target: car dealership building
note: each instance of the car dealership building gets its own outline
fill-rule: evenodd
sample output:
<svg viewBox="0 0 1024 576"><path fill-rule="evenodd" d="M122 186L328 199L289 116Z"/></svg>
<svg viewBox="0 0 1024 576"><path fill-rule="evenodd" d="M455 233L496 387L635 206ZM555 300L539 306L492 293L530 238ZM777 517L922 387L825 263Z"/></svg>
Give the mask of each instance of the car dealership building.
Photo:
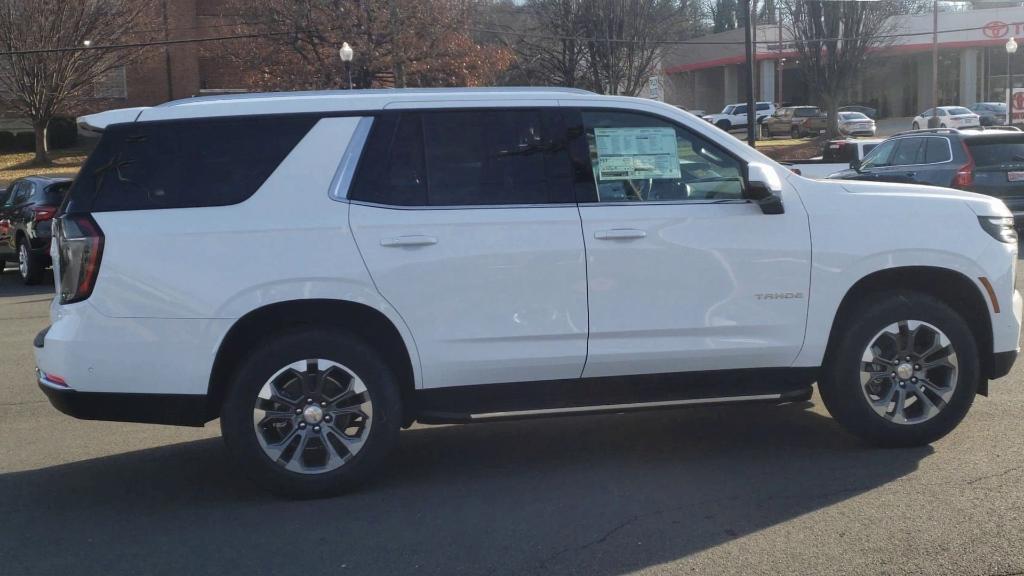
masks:
<svg viewBox="0 0 1024 576"><path fill-rule="evenodd" d="M938 19L939 72L938 77L938 104L943 105L969 105L979 101L1006 101L1007 55L1004 45L1011 36L1024 41L1024 7L1019 7L940 12ZM882 116L913 116L933 105L932 84L933 14L901 16L893 25L894 38L883 40L858 78L853 79L844 104L860 104L876 108ZM720 43L676 45L665 51L662 61L665 101L685 108L717 111L727 104L744 100L746 87L743 28L703 37L699 41ZM757 26L755 93L757 100L816 105L801 77L799 57L786 31L776 24ZM1024 52L1024 47L1012 57L1015 88L1024 88Z"/></svg>

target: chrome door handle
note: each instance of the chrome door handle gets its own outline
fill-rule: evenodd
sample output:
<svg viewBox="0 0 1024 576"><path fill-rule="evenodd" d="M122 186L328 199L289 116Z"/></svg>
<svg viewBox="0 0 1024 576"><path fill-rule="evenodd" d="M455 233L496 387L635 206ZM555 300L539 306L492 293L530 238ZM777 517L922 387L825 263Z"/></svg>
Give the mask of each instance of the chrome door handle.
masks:
<svg viewBox="0 0 1024 576"><path fill-rule="evenodd" d="M407 236L401 236L393 238L385 238L380 241L380 245L384 247L403 247L424 246L436 244L438 240L434 237L425 235L409 235Z"/></svg>
<svg viewBox="0 0 1024 576"><path fill-rule="evenodd" d="M613 229L609 230L595 231L594 238L601 240L639 239L646 237L646 231L635 229Z"/></svg>

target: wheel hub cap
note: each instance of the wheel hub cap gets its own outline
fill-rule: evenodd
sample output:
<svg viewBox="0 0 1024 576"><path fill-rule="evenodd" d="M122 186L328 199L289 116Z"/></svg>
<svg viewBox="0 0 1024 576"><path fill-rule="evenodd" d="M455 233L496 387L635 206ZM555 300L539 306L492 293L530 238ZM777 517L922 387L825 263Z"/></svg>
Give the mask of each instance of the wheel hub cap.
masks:
<svg viewBox="0 0 1024 576"><path fill-rule="evenodd" d="M907 380L912 377L914 372L913 365L909 363L902 363L898 365L896 370L897 376L902 380Z"/></svg>
<svg viewBox="0 0 1024 576"><path fill-rule="evenodd" d="M304 408L302 416L304 421L309 424L319 424L323 419L323 409L318 405L311 405Z"/></svg>

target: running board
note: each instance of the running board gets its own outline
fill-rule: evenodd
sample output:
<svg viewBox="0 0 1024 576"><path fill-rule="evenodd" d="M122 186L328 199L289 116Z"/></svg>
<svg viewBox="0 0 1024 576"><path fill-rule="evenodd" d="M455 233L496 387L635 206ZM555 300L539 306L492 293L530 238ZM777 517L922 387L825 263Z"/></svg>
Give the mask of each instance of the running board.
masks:
<svg viewBox="0 0 1024 576"><path fill-rule="evenodd" d="M575 414L587 414L628 411L686 406L714 404L724 404L761 401L782 401L783 394L763 394L759 395L738 396L647 402L585 406L576 406L557 408L495 412L476 414L470 414L469 419L473 421L481 421L503 419L514 419L547 416L553 416Z"/></svg>
<svg viewBox="0 0 1024 576"><path fill-rule="evenodd" d="M812 383L817 380L817 368L773 369L735 370L521 382L423 389L413 392L406 424L416 421L432 424L478 422L579 414L591 414L753 402L785 403L810 399Z"/></svg>

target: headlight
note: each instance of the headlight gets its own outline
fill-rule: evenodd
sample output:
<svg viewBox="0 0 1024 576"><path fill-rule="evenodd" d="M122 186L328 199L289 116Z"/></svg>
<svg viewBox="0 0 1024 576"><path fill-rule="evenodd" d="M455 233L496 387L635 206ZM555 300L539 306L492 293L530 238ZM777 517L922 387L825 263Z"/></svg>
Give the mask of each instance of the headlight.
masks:
<svg viewBox="0 0 1024 576"><path fill-rule="evenodd" d="M979 221L983 229L991 235L995 239L1008 244L1017 244L1018 238L1014 223L1013 217L979 217Z"/></svg>

